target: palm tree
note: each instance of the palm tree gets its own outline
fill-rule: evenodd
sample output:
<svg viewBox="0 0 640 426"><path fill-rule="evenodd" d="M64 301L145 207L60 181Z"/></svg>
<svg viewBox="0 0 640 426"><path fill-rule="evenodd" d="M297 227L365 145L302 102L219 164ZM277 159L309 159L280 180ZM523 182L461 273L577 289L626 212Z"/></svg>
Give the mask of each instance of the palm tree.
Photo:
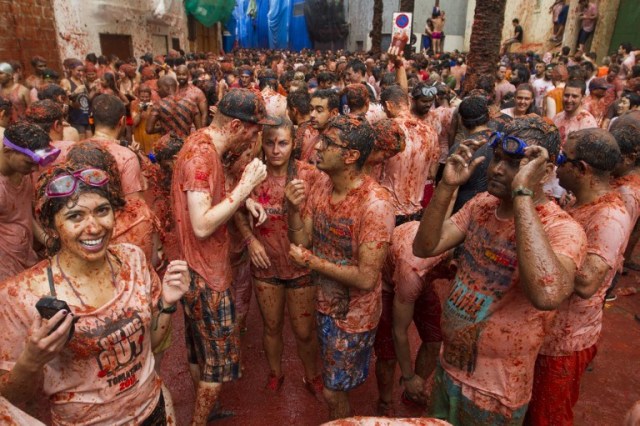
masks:
<svg viewBox="0 0 640 426"><path fill-rule="evenodd" d="M400 0L400 11L403 12L408 12L413 13L414 11L415 4L415 0Z"/></svg>
<svg viewBox="0 0 640 426"><path fill-rule="evenodd" d="M384 0L374 0L373 9L372 29L370 33L372 44L372 51L378 54L381 50L382 30L383 1Z"/></svg>
<svg viewBox="0 0 640 426"><path fill-rule="evenodd" d="M499 58L502 30L504 19L506 4L506 0L477 0L470 42L470 49L467 58L467 65L468 67L463 90L465 93L473 89L475 86L478 76L486 74L495 75L497 65Z"/></svg>

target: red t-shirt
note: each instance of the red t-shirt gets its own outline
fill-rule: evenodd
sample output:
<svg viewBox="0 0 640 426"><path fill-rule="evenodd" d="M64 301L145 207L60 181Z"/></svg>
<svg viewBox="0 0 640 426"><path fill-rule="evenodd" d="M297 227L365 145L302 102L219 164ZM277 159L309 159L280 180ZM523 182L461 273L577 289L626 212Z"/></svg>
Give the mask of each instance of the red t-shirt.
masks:
<svg viewBox="0 0 640 426"><path fill-rule="evenodd" d="M515 409L527 403L531 396L535 360L554 315L553 311L540 311L533 306L520 287L514 219L498 219L495 212L501 201L488 193L481 193L469 201L450 219L466 236L459 259L458 270L444 304L442 317L443 345L440 358L443 368L455 379L471 387L493 396L504 405ZM553 252L573 260L577 268L581 265L586 249L586 237L582 227L555 203L548 202L535 207Z"/></svg>
<svg viewBox="0 0 640 426"><path fill-rule="evenodd" d="M640 175L633 174L629 174L616 179L613 183L613 185L621 195L626 208L633 224L636 223L640 214Z"/></svg>
<svg viewBox="0 0 640 426"><path fill-rule="evenodd" d="M224 169L219 156L208 133L208 128L204 128L195 132L187 138L181 150L175 163L171 190L172 206L180 243L184 257L190 267L203 277L209 287L216 291L223 291L230 287L231 281L231 270L229 252L229 238L226 224L222 225L208 237L204 239L197 238L194 233L189 214L187 196L187 191L206 192L211 198L212 206L220 203L226 197Z"/></svg>
<svg viewBox="0 0 640 426"><path fill-rule="evenodd" d="M412 215L422 209L421 202L424 191L424 187L429 177L431 166L440 159L440 151L437 134L431 127L424 122L412 117L395 118L405 134L406 145L404 150L388 160L385 164L380 184L390 192L396 215Z"/></svg>
<svg viewBox="0 0 640 426"><path fill-rule="evenodd" d="M583 226L588 240L586 254L598 255L610 268L595 294L588 299L584 299L574 293L562 304L540 350L541 354L552 356L565 356L588 348L597 343L602 328L603 306L606 292L623 261L624 250L633 226L620 195L615 192L610 192L591 203L567 210L572 217Z"/></svg>
<svg viewBox="0 0 640 426"><path fill-rule="evenodd" d="M51 400L52 420L54 425L88 425L139 424L152 413L160 397L161 381L155 371L151 345L152 309L156 306L161 293L161 283L155 272L150 269L141 250L134 245L110 245L109 250L122 264L117 276L115 296L104 305L96 309L82 312L70 305L77 320L74 336L58 355L44 367L44 392ZM34 294L32 288L34 276L47 280L46 268L50 261L45 260L0 286L0 298L6 302L0 305L0 321L3 331L0 344L0 369L11 371L24 349L31 325L39 315L35 306L40 297L50 294ZM62 285L62 277L55 274L54 279L55 284Z"/></svg>
<svg viewBox="0 0 640 426"><path fill-rule="evenodd" d="M115 140L110 140L93 138L86 140L95 143L108 152L113 156L116 162L121 181L122 190L124 195L128 195L137 192L142 191L144 188L141 168L140 163L136 155L131 149L122 146Z"/></svg>
<svg viewBox="0 0 640 426"><path fill-rule="evenodd" d="M253 276L259 279L269 278L292 279L309 274L309 270L295 265L289 256L288 221L284 207L286 202L284 192L287 176L278 176L268 175L266 179L258 186L254 190L251 197L262 205L267 213L268 217L264 223L254 229L253 233L262 244L272 265L267 269L258 268L251 264ZM309 194L315 186L317 181L327 176L307 163L296 161L297 173L296 179L300 179L304 181L306 193Z"/></svg>
<svg viewBox="0 0 640 426"><path fill-rule="evenodd" d="M389 243L395 224L394 211L387 192L372 179L367 176L360 187L349 192L344 200L335 203L331 201L333 188L330 182L326 185L320 186L310 193L302 217L311 217L313 222L313 254L334 264L353 266L357 265L359 249L362 244L374 242ZM367 291L351 288L318 273L312 273L313 281L319 285L317 305L318 311L333 318L340 329L350 333L358 333L371 330L377 326L381 312L381 278L373 290Z"/></svg>
<svg viewBox="0 0 640 426"><path fill-rule="evenodd" d="M575 131L592 128L598 128L598 123L591 113L584 109L581 109L575 117L568 117L565 110L554 116L553 121L560 133L562 146L566 142L567 136L571 133Z"/></svg>

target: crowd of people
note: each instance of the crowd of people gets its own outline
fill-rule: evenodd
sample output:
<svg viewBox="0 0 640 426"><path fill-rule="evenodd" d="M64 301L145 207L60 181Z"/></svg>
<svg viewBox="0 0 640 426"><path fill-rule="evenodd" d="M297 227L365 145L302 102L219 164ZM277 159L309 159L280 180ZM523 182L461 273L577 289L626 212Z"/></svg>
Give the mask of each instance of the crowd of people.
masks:
<svg viewBox="0 0 640 426"><path fill-rule="evenodd" d="M597 353L605 298L614 299L616 276L640 268L629 259L640 236L640 70L633 47L625 43L599 67L592 53L505 54L493 75L477 75L475 87L465 89L466 59L462 52L444 53L436 35L446 15L437 7L433 13L434 56L424 52L405 58L395 47L384 53L238 50L222 56L178 52L123 60L88 54L85 59L65 58L63 76L49 69L43 57L33 57L30 74L16 61L0 62L0 299L1 411L18 421L41 392L50 400L53 424L174 424L170 392L155 371L170 345L185 345L196 397L192 424L203 425L220 414L219 399L224 384L242 378L240 345L253 292L263 320L264 364L243 367L264 369L265 390L276 393L286 379L282 362L285 305L303 370L300 386L327 402L330 420L350 417L349 393L367 380L373 357L378 388L376 415L393 417L396 370L399 366L403 401L424 406L428 417L460 425L572 425L582 375ZM182 302L186 342L171 341L171 319ZM408 329L414 322L421 342L415 358Z"/></svg>

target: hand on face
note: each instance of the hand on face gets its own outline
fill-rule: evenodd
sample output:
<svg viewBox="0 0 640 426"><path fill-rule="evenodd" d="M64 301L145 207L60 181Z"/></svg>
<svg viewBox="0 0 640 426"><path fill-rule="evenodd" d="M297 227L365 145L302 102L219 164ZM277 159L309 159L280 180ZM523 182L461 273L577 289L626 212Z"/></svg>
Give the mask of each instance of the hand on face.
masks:
<svg viewBox="0 0 640 426"><path fill-rule="evenodd" d="M519 169L512 181L511 189L523 188L532 189L542 182L547 172L547 164L549 159L549 155L546 149L540 146L529 146L525 148L525 157L521 160Z"/></svg>
<svg viewBox="0 0 640 426"><path fill-rule="evenodd" d="M261 183L266 178L267 174L266 166L260 159L254 158L245 168L240 181L248 186L252 189Z"/></svg>

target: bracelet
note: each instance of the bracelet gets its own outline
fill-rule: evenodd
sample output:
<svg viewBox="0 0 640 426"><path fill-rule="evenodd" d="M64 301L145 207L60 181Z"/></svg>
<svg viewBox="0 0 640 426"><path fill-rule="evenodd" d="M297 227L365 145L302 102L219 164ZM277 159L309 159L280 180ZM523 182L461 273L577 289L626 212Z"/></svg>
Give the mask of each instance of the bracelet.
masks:
<svg viewBox="0 0 640 426"><path fill-rule="evenodd" d="M172 314L176 312L177 310L177 306L175 303L173 306L165 307L163 303L161 297L158 301L157 307L158 307L160 313L168 314Z"/></svg>
<svg viewBox="0 0 640 426"><path fill-rule="evenodd" d="M512 191L512 199L513 199L518 196L528 196L533 197L535 193L531 190L527 188L521 187L519 187L513 190Z"/></svg>
<svg viewBox="0 0 640 426"><path fill-rule="evenodd" d="M294 232L298 232L303 230L304 226L300 226L302 227L296 229L289 227L288 228L289 231Z"/></svg>

